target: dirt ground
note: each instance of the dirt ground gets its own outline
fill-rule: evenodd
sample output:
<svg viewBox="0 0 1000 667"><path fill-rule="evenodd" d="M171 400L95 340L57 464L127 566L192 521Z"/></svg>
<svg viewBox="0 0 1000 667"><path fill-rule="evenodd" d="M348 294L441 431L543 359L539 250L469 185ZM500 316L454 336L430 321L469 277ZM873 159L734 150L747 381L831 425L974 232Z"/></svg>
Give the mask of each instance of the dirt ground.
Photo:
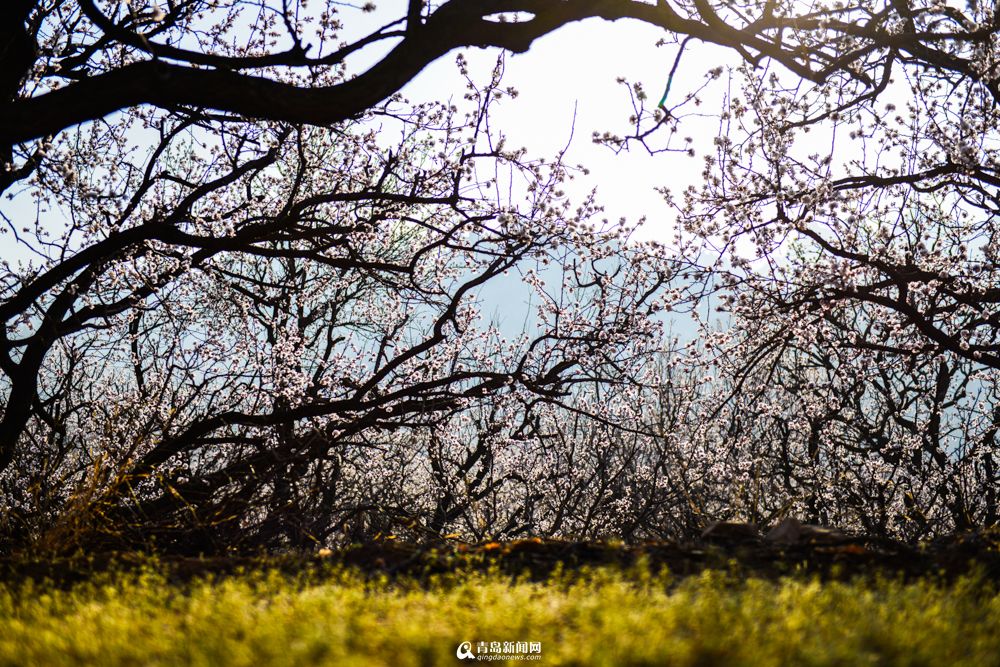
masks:
<svg viewBox="0 0 1000 667"><path fill-rule="evenodd" d="M821 539L801 538L791 542L775 542L737 530L708 532L702 539L690 542L650 542L632 545L610 542L529 539L471 544L451 540L416 544L385 541L354 546L334 551L324 549L308 553L187 558L160 556L155 561L168 572L170 577L181 581L209 574L217 575L268 567L293 573L322 565L346 565L370 574L419 578L457 571L496 568L505 573L544 579L559 567L565 570L602 566L628 568L644 562L653 572L665 567L675 576L683 577L709 569L723 569L736 575L775 578L792 574L818 575L822 578L848 579L860 576L890 576L906 580L929 576L946 580L975 571L987 579L1000 582L1000 529L952 535L915 545L867 537L825 536ZM149 555L115 552L55 558L27 557L0 559L0 580L48 579L68 584L109 568L127 569L150 563Z"/></svg>

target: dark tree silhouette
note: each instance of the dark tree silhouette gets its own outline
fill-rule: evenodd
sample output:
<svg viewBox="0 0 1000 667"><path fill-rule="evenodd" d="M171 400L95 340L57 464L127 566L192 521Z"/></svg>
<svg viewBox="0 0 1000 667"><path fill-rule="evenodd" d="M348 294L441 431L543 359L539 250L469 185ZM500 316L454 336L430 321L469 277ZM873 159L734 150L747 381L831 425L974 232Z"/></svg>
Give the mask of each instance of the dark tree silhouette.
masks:
<svg viewBox="0 0 1000 667"><path fill-rule="evenodd" d="M512 400L528 434L533 410L562 403L583 385L643 386L649 378L639 362L658 346L654 313L682 295L661 293L685 263L747 323L731 351L747 375L783 351L837 338L845 349L877 351L885 361L946 354L978 367L1000 368L995 228L1000 180L996 155L1000 11L986 3L961 9L934 0L877 2L549 0L408 2L396 19L364 37L342 43L341 5L327 2L187 0L7 0L0 10L0 191L35 204L33 219L5 220L7 230L32 261L0 272L0 490L5 500L1 531L12 545L99 524L106 535L148 535L196 551L248 540L267 545L321 541L338 522L329 519L345 477L344 458L387 449L386 432L436 433L477 400ZM574 172L561 162L534 163L489 133L485 115L502 92L497 79L471 92L467 113L443 104L408 106L394 95L435 59L468 46L520 52L563 25L588 19L637 20L663 29L666 41L698 40L734 50L745 61L722 115L726 128L705 170L705 186L677 201L684 234L679 258L585 229L600 216L592 199L571 206L560 187ZM513 343L476 326L475 297L480 286L509 271L520 271L541 302L539 329ZM796 136L833 129L863 143L865 159L798 154ZM496 457L484 444L463 453L433 454L431 468L457 460L480 489L530 483L511 474L493 484L482 469ZM646 108L638 96L635 136L607 141L640 142L681 122L678 108ZM629 485L604 473L595 488L644 517L655 511L624 490ZM865 341L840 308L860 304L888 327ZM437 531L474 504L448 492L428 523ZM360 75L346 69L347 57L378 44L389 47L385 56ZM503 191L500 173L517 174L527 186ZM823 460L822 442L806 437L808 460ZM543 266L560 267L562 279L539 278ZM401 137L389 143L376 123Z"/></svg>

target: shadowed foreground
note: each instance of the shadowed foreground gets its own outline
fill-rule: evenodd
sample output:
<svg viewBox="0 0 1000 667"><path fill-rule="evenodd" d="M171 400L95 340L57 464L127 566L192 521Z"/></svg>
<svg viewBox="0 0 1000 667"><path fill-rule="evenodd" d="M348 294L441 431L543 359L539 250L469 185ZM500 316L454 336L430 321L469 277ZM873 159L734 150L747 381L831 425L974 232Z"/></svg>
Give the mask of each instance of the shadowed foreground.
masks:
<svg viewBox="0 0 1000 667"><path fill-rule="evenodd" d="M740 577L776 580L784 575L817 576L824 580L881 577L915 582L926 577L951 581L970 574L1000 585L1000 530L968 531L918 543L907 543L879 538L846 535L834 529L829 535L803 535L793 541L772 541L748 525L717 522L698 541L652 541L631 545L619 542L557 540L536 538L475 544L444 540L421 543L387 540L358 544L342 549L253 556L232 554L214 557L190 557L162 554L157 558L157 569L176 584L202 577L268 569L294 576L319 568L345 567L369 578L401 578L425 583L433 577L490 571L544 581L557 571L607 567L622 571L644 566L654 571L666 570L679 579L711 570L723 570ZM19 555L0 559L0 582L16 583L29 579L48 580L64 588L110 570L135 571L149 564L148 557L133 552L79 553L64 558L55 554Z"/></svg>

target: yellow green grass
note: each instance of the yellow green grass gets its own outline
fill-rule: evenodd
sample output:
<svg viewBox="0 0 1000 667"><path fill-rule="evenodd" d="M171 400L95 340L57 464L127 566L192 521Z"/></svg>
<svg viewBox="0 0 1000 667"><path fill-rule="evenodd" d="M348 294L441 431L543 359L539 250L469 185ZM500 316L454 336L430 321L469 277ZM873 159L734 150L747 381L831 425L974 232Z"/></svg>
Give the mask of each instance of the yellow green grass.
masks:
<svg viewBox="0 0 1000 667"><path fill-rule="evenodd" d="M466 573L416 582L366 579L345 569L291 576L269 571L173 584L154 567L138 573L98 575L69 589L35 583L0 584L0 665L253 665L457 665L456 648L461 641L541 641L541 660L509 664L545 665L1000 665L1000 594L975 576L950 583L882 581L832 582L790 578L775 582L751 578L743 581L712 572L678 581L640 569L624 572L608 569L556 575L547 582L514 581L499 574Z"/></svg>

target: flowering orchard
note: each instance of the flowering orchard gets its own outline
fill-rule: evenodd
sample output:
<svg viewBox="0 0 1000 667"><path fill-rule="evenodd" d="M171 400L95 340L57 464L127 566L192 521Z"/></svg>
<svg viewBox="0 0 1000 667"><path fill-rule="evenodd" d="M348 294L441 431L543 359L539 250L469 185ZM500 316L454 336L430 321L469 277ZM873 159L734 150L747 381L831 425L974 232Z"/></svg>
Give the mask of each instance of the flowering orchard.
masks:
<svg viewBox="0 0 1000 667"><path fill-rule="evenodd" d="M1000 13L991 6L923 0L841 2L678 0L649 4L627 0L410 2L385 26L355 39L349 25L377 7L299 0L9 0L0 10L0 187L16 205L4 214L5 247L19 252L0 267L0 551L137 546L191 552L300 547L389 537L490 539L530 534L636 539L690 535L715 518L770 522L788 514L877 534L914 538L996 522L1000 272L997 256ZM590 17L635 19L659 27L676 56L670 77L697 67L684 56L691 39L736 53L744 64L687 77L653 107L641 85L629 85L634 133L594 135L614 149L645 149L705 169L700 185L662 195L677 211L673 244L633 241L626 226L607 223L595 195L570 198L566 184L587 169L508 146L490 111L516 92L501 80L502 62L485 82L470 76L459 49L479 46L519 52L562 25ZM454 50L467 83L460 101L413 104L398 94L426 65ZM515 281L531 294L532 314L520 335L510 335L481 313L483 287ZM686 134L711 89L722 99L712 151L700 155ZM349 55L379 43L390 48L370 69L355 75L345 64ZM664 324L673 317L694 317L699 335L693 343L667 337Z"/></svg>

